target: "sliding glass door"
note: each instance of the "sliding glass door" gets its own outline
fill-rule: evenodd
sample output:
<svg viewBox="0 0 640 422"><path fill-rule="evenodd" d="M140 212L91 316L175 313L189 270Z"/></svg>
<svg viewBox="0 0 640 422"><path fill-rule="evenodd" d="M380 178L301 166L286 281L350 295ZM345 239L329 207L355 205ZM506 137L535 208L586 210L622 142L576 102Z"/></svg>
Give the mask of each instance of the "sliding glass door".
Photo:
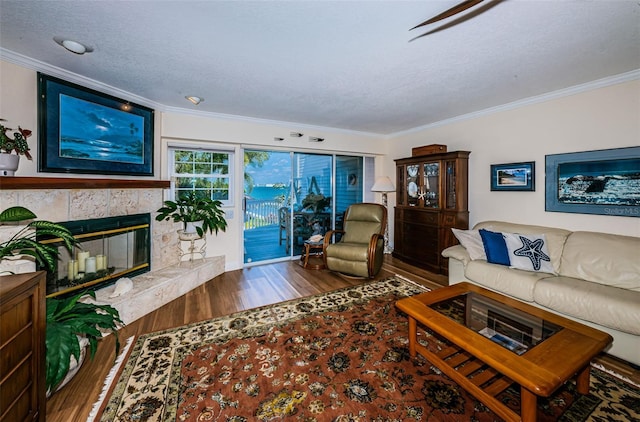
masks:
<svg viewBox="0 0 640 422"><path fill-rule="evenodd" d="M366 164L374 161L362 157L327 154L254 150L244 150L244 260L245 264L283 259L301 255L305 241L314 236L323 236L329 229L342 228L343 215L349 205L368 199L364 192L372 183L373 171Z"/></svg>
<svg viewBox="0 0 640 422"><path fill-rule="evenodd" d="M274 151L244 150L244 196L243 200L244 218L244 262L249 263L276 259L291 256L288 235L288 224L286 217L292 203L291 164L291 152Z"/></svg>
<svg viewBox="0 0 640 422"><path fill-rule="evenodd" d="M332 175L333 161L333 156L324 154L293 153L293 178L296 195L296 201L293 205L293 218L292 245L293 255L300 255L305 241L315 235L317 240L333 227L332 200L333 179Z"/></svg>

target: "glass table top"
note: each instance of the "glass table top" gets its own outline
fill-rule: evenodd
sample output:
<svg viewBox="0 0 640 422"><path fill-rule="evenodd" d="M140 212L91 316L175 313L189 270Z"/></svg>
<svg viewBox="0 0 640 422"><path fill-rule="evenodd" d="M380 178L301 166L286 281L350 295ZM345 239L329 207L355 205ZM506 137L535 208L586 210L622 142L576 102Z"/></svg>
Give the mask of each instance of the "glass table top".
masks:
<svg viewBox="0 0 640 422"><path fill-rule="evenodd" d="M474 292L468 293L429 305L431 308L464 326L490 339L501 346L519 355L545 340L562 329L562 327Z"/></svg>

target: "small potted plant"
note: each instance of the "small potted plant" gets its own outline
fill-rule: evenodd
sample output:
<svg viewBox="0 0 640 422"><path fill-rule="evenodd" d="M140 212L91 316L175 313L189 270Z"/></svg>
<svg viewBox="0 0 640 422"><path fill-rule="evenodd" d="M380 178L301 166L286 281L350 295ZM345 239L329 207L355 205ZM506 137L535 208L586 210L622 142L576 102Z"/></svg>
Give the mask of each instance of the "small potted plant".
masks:
<svg viewBox="0 0 640 422"><path fill-rule="evenodd" d="M13 176L18 167L20 156L24 155L27 159L32 160L31 152L26 139L32 135L32 131L18 127L17 131L7 127L0 123L0 176ZM0 119L0 122L4 122L4 119Z"/></svg>
<svg viewBox="0 0 640 422"><path fill-rule="evenodd" d="M6 241L0 241L0 261L19 259L24 256L30 256L34 258L38 264L50 271L54 272L57 267L57 263L59 256L58 248L52 245L40 243L38 239L46 236L58 238L62 239L65 247L70 251L78 242L67 228L59 224L43 220L33 220L14 234ZM6 209L0 213L0 225L35 219L36 215L26 208L17 206Z"/></svg>
<svg viewBox="0 0 640 422"><path fill-rule="evenodd" d="M224 217L225 214L220 201L201 197L194 192L187 192L179 195L179 198L174 201L168 200L164 202L164 206L156 211L159 213L156 217L156 221L169 220L183 223L183 228L186 233L191 233L196 232L200 238L207 232L216 233L220 230L226 231L227 223Z"/></svg>

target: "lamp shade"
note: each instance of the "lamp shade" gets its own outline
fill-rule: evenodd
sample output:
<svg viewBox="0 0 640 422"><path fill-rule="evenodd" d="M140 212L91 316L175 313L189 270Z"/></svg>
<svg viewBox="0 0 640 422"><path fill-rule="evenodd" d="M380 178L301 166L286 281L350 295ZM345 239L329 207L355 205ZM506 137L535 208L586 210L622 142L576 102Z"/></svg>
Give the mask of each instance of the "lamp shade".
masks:
<svg viewBox="0 0 640 422"><path fill-rule="evenodd" d="M391 192L395 191L395 187L392 181L386 176L383 176L376 178L375 182L371 189L372 192Z"/></svg>

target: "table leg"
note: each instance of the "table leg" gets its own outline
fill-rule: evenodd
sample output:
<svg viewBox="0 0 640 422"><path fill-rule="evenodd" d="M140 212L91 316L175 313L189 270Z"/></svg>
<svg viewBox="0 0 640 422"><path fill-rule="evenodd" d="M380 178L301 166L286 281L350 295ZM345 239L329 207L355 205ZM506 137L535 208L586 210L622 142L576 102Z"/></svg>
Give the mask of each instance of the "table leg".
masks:
<svg viewBox="0 0 640 422"><path fill-rule="evenodd" d="M588 363L580 372L579 370L576 380L576 388L579 393L585 395L589 393L590 370L590 366Z"/></svg>
<svg viewBox="0 0 640 422"><path fill-rule="evenodd" d="M413 317L408 317L409 342L409 352L411 357L414 358L416 357L416 351L417 331L417 324L416 319L412 318Z"/></svg>
<svg viewBox="0 0 640 422"><path fill-rule="evenodd" d="M310 248L308 244L305 244L304 251L304 262L303 267L306 269L308 266L309 257L310 253Z"/></svg>
<svg viewBox="0 0 640 422"><path fill-rule="evenodd" d="M521 386L521 420L524 422L535 422L537 418L537 396L533 393Z"/></svg>

